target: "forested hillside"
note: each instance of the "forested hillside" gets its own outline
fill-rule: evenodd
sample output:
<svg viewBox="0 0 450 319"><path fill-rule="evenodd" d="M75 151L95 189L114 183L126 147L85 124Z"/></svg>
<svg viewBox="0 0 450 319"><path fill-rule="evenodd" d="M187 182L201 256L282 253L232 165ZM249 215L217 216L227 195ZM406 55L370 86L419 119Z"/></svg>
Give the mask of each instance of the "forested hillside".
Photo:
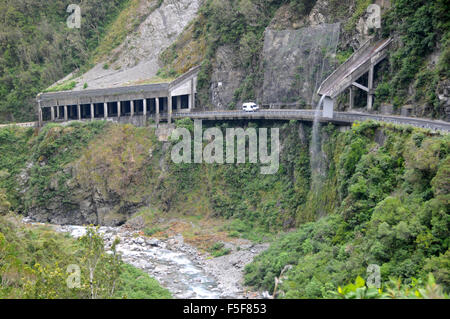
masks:
<svg viewBox="0 0 450 319"><path fill-rule="evenodd" d="M150 128L137 128L97 122L86 124L72 124L67 127L48 126L35 137L31 129L5 128L0 130L2 155L0 165L3 193L1 206L4 213L9 210L22 211L41 221L69 223L98 223L111 225L125 223L135 212L153 221L155 216L177 216L220 219L227 221L222 229L232 237L243 237L258 241L276 239L270 248L247 267L246 284L273 292L275 279L288 264L292 269L283 274L287 277L277 291L291 298L315 297L331 297L330 292L360 276L364 277L369 264L380 265L382 282L400 278L407 285L419 277L425 285L429 273L433 274L438 284L448 291L449 232L448 203L449 189L449 136L423 130L368 122L354 125L350 131L342 132L332 125L324 126L321 134L323 143L320 164L323 169L318 192L311 188L310 149L309 147L311 126L293 121L281 126L282 147L280 169L276 175L260 175L258 165L174 164L170 159L171 144L158 142ZM177 125L193 129L191 120L181 120ZM21 152L11 152L10 140L21 147ZM266 126L270 123L249 123L251 127ZM231 127L225 121L220 127ZM156 229L152 221L147 227Z"/></svg>
<svg viewBox="0 0 450 319"><path fill-rule="evenodd" d="M70 14L66 12L67 7L74 1L66 0L51 0L47 1L27 0L1 0L0 6L0 122L15 122L32 121L36 119L35 100L37 94L58 80L75 71L87 66L93 52L108 29L108 24L128 5L129 0L93 0L83 1L82 10L82 29L69 29L66 22Z"/></svg>

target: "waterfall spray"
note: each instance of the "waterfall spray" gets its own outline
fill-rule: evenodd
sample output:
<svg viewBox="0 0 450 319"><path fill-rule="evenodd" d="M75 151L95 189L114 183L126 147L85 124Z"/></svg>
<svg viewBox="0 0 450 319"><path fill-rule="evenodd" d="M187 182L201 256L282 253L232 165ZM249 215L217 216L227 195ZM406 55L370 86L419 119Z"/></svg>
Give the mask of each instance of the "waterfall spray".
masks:
<svg viewBox="0 0 450 319"><path fill-rule="evenodd" d="M321 106L325 98L325 95L323 95L317 105L315 110L313 126L312 132L311 155L310 167L311 167L312 188L315 192L319 186L320 170L320 153L321 149L320 136L319 127L320 129L319 119L321 115Z"/></svg>
<svg viewBox="0 0 450 319"><path fill-rule="evenodd" d="M310 152L311 156L310 158L311 180L311 189L316 193L319 191L321 178L321 160L320 155L321 151L320 130L319 118L322 115L321 108L322 105L326 96L322 95L319 101L316 106L314 117L313 127L312 132L312 138ZM332 36L328 39L327 50L333 50L335 56L337 47L339 41L339 37L340 23L333 25L333 31ZM324 77L324 68L325 64L326 56L324 56L321 63L321 69L320 74L316 77L316 81L314 89L314 92L316 92L320 81L322 81ZM314 93L310 104L314 105Z"/></svg>

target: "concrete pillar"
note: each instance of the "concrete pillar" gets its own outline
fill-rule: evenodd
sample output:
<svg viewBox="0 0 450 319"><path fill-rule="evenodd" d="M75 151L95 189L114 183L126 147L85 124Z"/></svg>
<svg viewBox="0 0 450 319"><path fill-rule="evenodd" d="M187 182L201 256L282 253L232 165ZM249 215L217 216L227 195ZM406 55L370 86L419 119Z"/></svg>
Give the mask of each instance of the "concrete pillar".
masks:
<svg viewBox="0 0 450 319"><path fill-rule="evenodd" d="M195 109L195 97L194 82L194 78L192 78L191 81L191 93L189 97L189 111L191 111L194 107Z"/></svg>
<svg viewBox="0 0 450 319"><path fill-rule="evenodd" d="M119 100L117 103L117 115L120 120L121 112L121 103Z"/></svg>
<svg viewBox="0 0 450 319"><path fill-rule="evenodd" d="M170 93L169 92L168 101L168 119L167 117L168 124L171 124L172 116L172 97Z"/></svg>
<svg viewBox="0 0 450 319"><path fill-rule="evenodd" d="M334 101L332 98L328 97L327 96L324 100L323 105L323 109L322 116L325 118L333 118L334 114Z"/></svg>
<svg viewBox="0 0 450 319"><path fill-rule="evenodd" d="M143 101L143 110L144 122L144 126L147 126L147 99L144 98Z"/></svg>
<svg viewBox="0 0 450 319"><path fill-rule="evenodd" d="M68 107L66 104L64 107L64 121L67 122L68 120Z"/></svg>
<svg viewBox="0 0 450 319"><path fill-rule="evenodd" d="M182 109L181 108L181 96L177 96L176 99L176 105L177 103L176 108L178 110Z"/></svg>
<svg viewBox="0 0 450 319"><path fill-rule="evenodd" d="M374 94L373 90L374 74L374 65L371 65L369 70L368 79L368 90L369 90L367 94L367 110L370 111L372 110L373 104L373 100Z"/></svg>
<svg viewBox="0 0 450 319"><path fill-rule="evenodd" d="M133 100L131 100L130 103L130 116L133 117L134 115L134 105L135 105Z"/></svg>
<svg viewBox="0 0 450 319"><path fill-rule="evenodd" d="M105 101L104 103L104 118L106 119L108 116L108 105Z"/></svg>
<svg viewBox="0 0 450 319"><path fill-rule="evenodd" d="M55 113L54 106L52 106L51 109L51 121L54 121L55 119Z"/></svg>
<svg viewBox="0 0 450 319"><path fill-rule="evenodd" d="M78 120L81 120L81 106L79 103L77 106L77 110Z"/></svg>
<svg viewBox="0 0 450 319"><path fill-rule="evenodd" d="M40 106L40 102L39 104L38 116L38 120L39 124L38 122L39 127L42 127L43 125L43 115L42 108Z"/></svg>
<svg viewBox="0 0 450 319"><path fill-rule="evenodd" d="M94 120L94 105L92 102L90 106L91 112L91 120Z"/></svg>
<svg viewBox="0 0 450 319"><path fill-rule="evenodd" d="M159 97L155 98L155 108L156 116L155 114L156 125L159 126L160 116L160 115L159 98L157 98Z"/></svg>
<svg viewBox="0 0 450 319"><path fill-rule="evenodd" d="M350 86L349 91L349 108L350 110L354 109L355 92L355 88L354 86Z"/></svg>

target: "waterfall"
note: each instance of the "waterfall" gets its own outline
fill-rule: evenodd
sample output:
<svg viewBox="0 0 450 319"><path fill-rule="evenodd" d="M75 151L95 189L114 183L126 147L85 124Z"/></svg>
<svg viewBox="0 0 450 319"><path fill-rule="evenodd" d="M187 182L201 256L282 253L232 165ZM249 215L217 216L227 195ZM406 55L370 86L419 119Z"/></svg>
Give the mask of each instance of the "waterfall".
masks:
<svg viewBox="0 0 450 319"><path fill-rule="evenodd" d="M321 150L320 131L319 129L320 127L319 119L321 115L321 106L325 98L325 95L323 95L317 105L315 110L314 117L312 132L312 139L310 151L311 155L310 165L311 171L311 188L313 191L317 191L320 184L320 154Z"/></svg>
<svg viewBox="0 0 450 319"><path fill-rule="evenodd" d="M312 132L312 137L310 151L311 157L310 161L311 175L311 190L317 194L321 185L321 151L320 128L319 118L322 114L321 109L325 98L324 94L320 99L316 106L314 117ZM326 46L326 53L322 58L320 72L316 77L314 89L314 93L317 92L318 87L325 77L331 73L331 68L325 71L325 62L329 59L325 56L332 51L335 57L340 35L339 33L340 27L340 23L332 25L333 29L331 36L328 38L328 42ZM311 104L314 105L315 96L313 93L312 97Z"/></svg>

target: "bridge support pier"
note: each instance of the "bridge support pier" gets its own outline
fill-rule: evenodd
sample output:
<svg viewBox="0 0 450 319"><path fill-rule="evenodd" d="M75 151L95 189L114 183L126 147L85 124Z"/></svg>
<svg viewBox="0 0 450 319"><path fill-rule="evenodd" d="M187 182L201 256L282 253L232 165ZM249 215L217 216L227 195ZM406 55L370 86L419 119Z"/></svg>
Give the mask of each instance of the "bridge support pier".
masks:
<svg viewBox="0 0 450 319"><path fill-rule="evenodd" d="M81 120L81 106L79 103L77 106L77 112L78 120Z"/></svg>
<svg viewBox="0 0 450 319"><path fill-rule="evenodd" d="M134 115L134 104L135 106L134 100L131 100L130 103L130 116L133 117Z"/></svg>
<svg viewBox="0 0 450 319"><path fill-rule="evenodd" d="M64 121L67 122L68 120L68 107L66 104L64 107Z"/></svg>
<svg viewBox="0 0 450 319"><path fill-rule="evenodd" d="M370 111L371 111L373 107L374 93L373 86L374 88L373 82L374 84L374 65L372 64L369 69L368 78L368 83L367 102L367 110Z"/></svg>
<svg viewBox="0 0 450 319"><path fill-rule="evenodd" d="M51 109L51 121L55 121L55 113L54 106L52 106Z"/></svg>
<svg viewBox="0 0 450 319"><path fill-rule="evenodd" d="M334 101L332 98L328 97L326 97L323 102L323 117L326 118L330 118L332 119L334 115L333 112L334 105Z"/></svg>
<svg viewBox="0 0 450 319"><path fill-rule="evenodd" d="M119 100L117 103L117 115L118 119L120 119L121 113L121 103Z"/></svg>

